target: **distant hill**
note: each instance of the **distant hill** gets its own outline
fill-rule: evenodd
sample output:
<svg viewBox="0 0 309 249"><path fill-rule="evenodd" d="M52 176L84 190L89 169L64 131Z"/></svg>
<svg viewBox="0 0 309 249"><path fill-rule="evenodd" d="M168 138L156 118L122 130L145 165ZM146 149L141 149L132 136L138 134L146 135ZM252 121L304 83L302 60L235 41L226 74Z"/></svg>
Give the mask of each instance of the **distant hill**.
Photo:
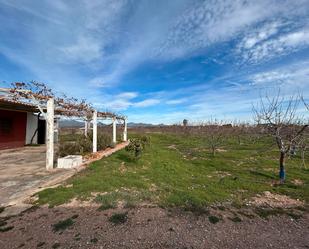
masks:
<svg viewBox="0 0 309 249"><path fill-rule="evenodd" d="M84 123L79 121L73 120L60 120L59 123L59 127L62 128L68 128L70 127L75 128L79 128L84 127Z"/></svg>
<svg viewBox="0 0 309 249"><path fill-rule="evenodd" d="M144 123L139 123L129 122L128 125L128 127L151 127L156 125Z"/></svg>
<svg viewBox="0 0 309 249"><path fill-rule="evenodd" d="M73 120L60 120L59 125L60 128L80 128L84 127L84 122ZM99 123L98 121L98 126L105 126L108 125L100 122Z"/></svg>
<svg viewBox="0 0 309 249"><path fill-rule="evenodd" d="M60 128L80 128L84 127L84 122L73 120L60 120L59 124ZM132 128L135 127L149 127L160 126L164 126L164 124L154 125L155 124L143 123L139 123L129 122L127 126ZM105 126L109 124L100 123L99 121L98 126Z"/></svg>

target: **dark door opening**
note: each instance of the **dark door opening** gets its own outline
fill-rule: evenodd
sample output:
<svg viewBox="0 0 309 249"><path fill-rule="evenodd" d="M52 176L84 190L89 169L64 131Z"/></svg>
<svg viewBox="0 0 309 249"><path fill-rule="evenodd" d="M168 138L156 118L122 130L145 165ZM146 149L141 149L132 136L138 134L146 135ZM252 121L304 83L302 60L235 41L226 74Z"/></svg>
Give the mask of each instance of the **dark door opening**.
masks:
<svg viewBox="0 0 309 249"><path fill-rule="evenodd" d="M40 120L39 118L38 123L38 144L45 144L46 130L46 121L44 120Z"/></svg>

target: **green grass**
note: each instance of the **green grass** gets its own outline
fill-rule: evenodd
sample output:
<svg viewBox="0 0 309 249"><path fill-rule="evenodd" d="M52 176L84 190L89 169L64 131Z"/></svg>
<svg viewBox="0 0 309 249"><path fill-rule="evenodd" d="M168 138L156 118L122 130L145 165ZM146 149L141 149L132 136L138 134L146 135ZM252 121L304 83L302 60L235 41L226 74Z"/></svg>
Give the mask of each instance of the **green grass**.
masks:
<svg viewBox="0 0 309 249"><path fill-rule="evenodd" d="M230 138L225 145L220 148L226 151L218 152L214 158L207 148L204 139L200 137L169 134L149 134L151 142L139 160L132 160L129 154L124 150L118 152L109 157L93 163L85 170L68 180L67 184L73 187L60 187L44 190L38 194L39 198L38 203L43 204L47 203L51 206L57 205L67 202L73 198L86 199L90 198L93 193L101 193L95 200L102 204L102 209L114 208L120 200L130 207L142 202L150 202L165 207L180 207L192 211L196 210L201 211L213 204L230 203L237 207L242 205L245 199L267 190L276 193L285 194L292 197L307 201L309 200L309 170L300 167L302 161L297 157L286 161L287 182L283 185L273 186L273 182L278 179L278 153L269 138L263 138L254 143L244 137L240 146L236 139ZM300 180L305 184L299 186L293 183L294 178Z"/></svg>

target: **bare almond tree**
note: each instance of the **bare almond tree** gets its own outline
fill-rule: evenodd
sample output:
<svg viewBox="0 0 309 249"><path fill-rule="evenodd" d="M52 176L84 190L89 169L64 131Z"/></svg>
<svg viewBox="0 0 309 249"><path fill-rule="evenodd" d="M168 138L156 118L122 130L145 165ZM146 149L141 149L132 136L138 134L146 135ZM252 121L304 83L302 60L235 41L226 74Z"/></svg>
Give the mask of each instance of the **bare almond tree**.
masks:
<svg viewBox="0 0 309 249"><path fill-rule="evenodd" d="M297 112L298 108L301 98L293 96L288 99L286 99L280 95L280 91L279 90L276 96L270 98L266 93L266 96L260 98L260 102L255 106L253 108L255 120L261 128L262 127L269 134L274 138L280 153L279 156L279 174L280 182L284 184L285 178L285 160L287 155L297 147L302 140L303 135L305 131L308 126L307 122L304 123L300 117Z"/></svg>
<svg viewBox="0 0 309 249"><path fill-rule="evenodd" d="M302 162L302 166L305 168L306 168L305 155L305 154L309 148L309 135L307 131L303 137L300 143L299 150L300 148L300 154ZM304 105L307 110L308 112L309 110L309 103L306 102L303 96L301 96L302 101ZM309 121L308 119L307 122Z"/></svg>
<svg viewBox="0 0 309 249"><path fill-rule="evenodd" d="M223 122L222 121L214 120L209 120L204 126L202 130L204 135L205 141L207 145L210 149L214 157L216 154L216 152L219 148L224 143L226 134L225 132L226 128L223 126Z"/></svg>

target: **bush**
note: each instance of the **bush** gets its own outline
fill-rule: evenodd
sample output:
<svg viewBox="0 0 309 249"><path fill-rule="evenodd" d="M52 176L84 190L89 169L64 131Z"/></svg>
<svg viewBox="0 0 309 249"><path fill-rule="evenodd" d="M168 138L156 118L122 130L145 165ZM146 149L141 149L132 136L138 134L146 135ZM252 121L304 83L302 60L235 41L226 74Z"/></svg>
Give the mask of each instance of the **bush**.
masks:
<svg viewBox="0 0 309 249"><path fill-rule="evenodd" d="M60 141L59 150L59 156L62 157L69 155L84 155L92 152L92 148L93 144L92 139L92 135L91 133L88 137L82 136L78 136L76 140L74 141ZM107 134L103 133L99 133L97 137L97 149L99 150L103 150L111 146L111 139Z"/></svg>
<svg viewBox="0 0 309 249"><path fill-rule="evenodd" d="M139 159L141 156L144 149L149 145L150 145L150 138L147 136L139 136L141 137L134 138L130 140L130 144L126 147L126 151L127 151L133 155L135 159Z"/></svg>

